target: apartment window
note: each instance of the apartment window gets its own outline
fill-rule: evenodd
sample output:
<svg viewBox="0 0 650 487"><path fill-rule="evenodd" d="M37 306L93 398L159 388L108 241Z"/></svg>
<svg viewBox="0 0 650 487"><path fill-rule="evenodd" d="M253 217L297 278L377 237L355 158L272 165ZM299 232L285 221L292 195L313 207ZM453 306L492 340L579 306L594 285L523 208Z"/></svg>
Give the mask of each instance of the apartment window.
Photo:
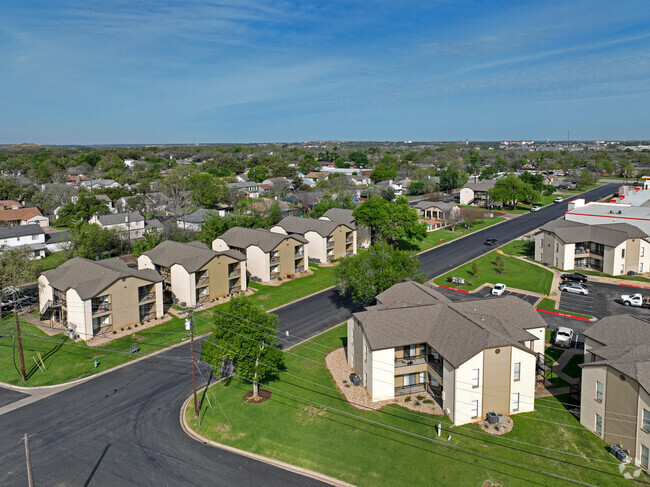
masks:
<svg viewBox="0 0 650 487"><path fill-rule="evenodd" d="M647 431L650 431L650 413L647 409L643 409L643 424L642 428Z"/></svg>
<svg viewBox="0 0 650 487"><path fill-rule="evenodd" d="M596 388L596 392L595 399L600 402L602 402L603 396L603 385L601 382L597 381Z"/></svg>
<svg viewBox="0 0 650 487"><path fill-rule="evenodd" d="M555 247L555 251L558 252L559 250L559 243L556 242Z"/></svg>
<svg viewBox="0 0 650 487"><path fill-rule="evenodd" d="M640 249L640 257L644 257L644 250L645 250L643 246L641 246Z"/></svg>
<svg viewBox="0 0 650 487"><path fill-rule="evenodd" d="M404 378L404 385L406 386L415 385L417 382L417 374L413 373L411 374L407 374L403 376Z"/></svg>
<svg viewBox="0 0 650 487"><path fill-rule="evenodd" d="M514 381L519 381L520 379L520 370L521 364L520 362L516 362L515 364L514 362L514 369L513 373L514 377L513 376Z"/></svg>
<svg viewBox="0 0 650 487"><path fill-rule="evenodd" d="M645 264L641 262L639 265L639 273L642 273L643 271L644 265Z"/></svg>
<svg viewBox="0 0 650 487"><path fill-rule="evenodd" d="M38 238L38 236L36 235L32 235L32 240L37 240Z"/></svg>
<svg viewBox="0 0 650 487"><path fill-rule="evenodd" d="M559 265L559 259L557 258L555 258L555 267L558 267Z"/></svg>
<svg viewBox="0 0 650 487"><path fill-rule="evenodd" d="M478 417L478 400L472 400L471 402L471 406L470 413L472 418L474 418Z"/></svg>
<svg viewBox="0 0 650 487"><path fill-rule="evenodd" d="M601 435L602 433L602 416L598 415L600 414L595 414L595 430L597 434Z"/></svg>
<svg viewBox="0 0 650 487"><path fill-rule="evenodd" d="M367 344L364 343L363 348L363 358L364 362L367 361L367 355L368 353Z"/></svg>
<svg viewBox="0 0 650 487"><path fill-rule="evenodd" d="M423 371L419 373L419 383L423 384L426 383L426 373Z"/></svg>
<svg viewBox="0 0 650 487"><path fill-rule="evenodd" d="M519 398L520 394L518 393L513 393L512 396L512 411L518 411L519 409Z"/></svg>
<svg viewBox="0 0 650 487"><path fill-rule="evenodd" d="M473 369L472 372L472 387L479 387L479 379L480 369Z"/></svg>
<svg viewBox="0 0 650 487"><path fill-rule="evenodd" d="M649 453L650 453L649 449L645 445L641 445L641 466L647 469L649 464Z"/></svg>
<svg viewBox="0 0 650 487"><path fill-rule="evenodd" d="M621 249L621 257L624 258L625 258L625 249L623 249L625 248Z"/></svg>
<svg viewBox="0 0 650 487"><path fill-rule="evenodd" d="M20 241L20 236L18 236L17 238L16 236L16 241Z"/></svg>
<svg viewBox="0 0 650 487"><path fill-rule="evenodd" d="M625 265L623 264L621 264L620 269L620 274L624 274L625 272Z"/></svg>

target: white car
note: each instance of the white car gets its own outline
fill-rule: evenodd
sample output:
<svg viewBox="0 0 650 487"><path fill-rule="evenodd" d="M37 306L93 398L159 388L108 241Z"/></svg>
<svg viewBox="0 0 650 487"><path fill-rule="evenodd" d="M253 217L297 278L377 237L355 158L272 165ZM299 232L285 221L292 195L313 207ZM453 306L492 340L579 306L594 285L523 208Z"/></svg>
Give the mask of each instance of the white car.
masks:
<svg viewBox="0 0 650 487"><path fill-rule="evenodd" d="M631 295L620 295L620 299L623 304L627 306L646 307L650 306L650 299L646 297L639 293Z"/></svg>
<svg viewBox="0 0 650 487"><path fill-rule="evenodd" d="M564 327L559 327L555 332L553 341L556 346L562 347L571 348L573 340L574 335L574 331L570 328Z"/></svg>
<svg viewBox="0 0 650 487"><path fill-rule="evenodd" d="M502 283L498 283L491 289L491 294L495 296L501 296L504 292L506 289L506 285Z"/></svg>
<svg viewBox="0 0 650 487"><path fill-rule="evenodd" d="M559 287L560 291L572 293L576 294L585 295L585 296L589 294L589 290L578 282L570 281L562 283Z"/></svg>
<svg viewBox="0 0 650 487"><path fill-rule="evenodd" d="M536 206L532 206L530 210L532 212L536 212L540 210L541 208L540 206L534 205Z"/></svg>
<svg viewBox="0 0 650 487"><path fill-rule="evenodd" d="M561 203L565 200L563 198L559 196L554 199L554 203Z"/></svg>

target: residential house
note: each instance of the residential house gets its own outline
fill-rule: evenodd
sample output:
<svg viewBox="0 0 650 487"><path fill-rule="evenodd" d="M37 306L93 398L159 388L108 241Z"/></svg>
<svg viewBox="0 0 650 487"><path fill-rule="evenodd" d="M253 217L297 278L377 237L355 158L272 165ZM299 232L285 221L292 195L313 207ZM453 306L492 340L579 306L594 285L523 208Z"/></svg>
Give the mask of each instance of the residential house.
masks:
<svg viewBox="0 0 650 487"><path fill-rule="evenodd" d="M237 251L229 250L217 252L209 249L205 244L198 242L183 243L167 240L154 248L144 253L138 257L138 269L155 269L163 278L163 288L166 294L177 303L183 302L190 306L246 290L246 261L244 255Z"/></svg>
<svg viewBox="0 0 650 487"><path fill-rule="evenodd" d="M270 228L270 231L285 234L293 234L302 236L308 240L307 246L310 261L325 263L334 259L357 253L357 239L356 230L349 224L293 216L289 216Z"/></svg>
<svg viewBox="0 0 650 487"><path fill-rule="evenodd" d="M586 428L599 436L608 444L617 444L630 455L636 465L648 470L650 453L650 324L647 320L629 315L615 315L599 320L584 332L585 345L582 369L580 411L580 421Z"/></svg>
<svg viewBox="0 0 650 487"><path fill-rule="evenodd" d="M138 212L132 212L128 213L120 213L101 215L94 215L88 222L97 224L102 228L118 230L126 238L133 240L143 237L146 225L145 224L145 218Z"/></svg>
<svg viewBox="0 0 650 487"><path fill-rule="evenodd" d="M244 195L247 198L258 198L260 193L260 187L259 183L249 181L247 182L228 183L227 185L231 192L232 193L236 193Z"/></svg>
<svg viewBox="0 0 650 487"><path fill-rule="evenodd" d="M445 226L449 223L449 219L460 214L460 209L453 202L433 201L420 201L413 207L417 210L420 222L425 224L427 228L427 232L436 230Z"/></svg>
<svg viewBox="0 0 650 487"><path fill-rule="evenodd" d="M111 188L119 188L123 186L112 179L105 179L99 178L97 179L86 179L80 181L79 186L87 188L91 190Z"/></svg>
<svg viewBox="0 0 650 487"><path fill-rule="evenodd" d="M371 184L371 180L369 176L365 175L352 175L351 174L350 179L356 186L367 186Z"/></svg>
<svg viewBox="0 0 650 487"><path fill-rule="evenodd" d="M471 205L485 207L495 206L495 202L488 196L488 191L494 188L496 180L483 180L478 182L467 182L461 189L459 203L462 205Z"/></svg>
<svg viewBox="0 0 650 487"><path fill-rule="evenodd" d="M401 196L403 193L403 186L401 181L392 180L382 181L376 184L376 187L382 189L388 189L392 190L395 196Z"/></svg>
<svg viewBox="0 0 650 487"><path fill-rule="evenodd" d="M28 224L26 225L4 226L0 226L0 249L7 248L28 248L32 253L33 259L40 259L46 256L45 233L41 226L37 224Z"/></svg>
<svg viewBox="0 0 650 487"><path fill-rule="evenodd" d="M23 208L23 204L20 202L16 200L0 200L0 210L9 210Z"/></svg>
<svg viewBox="0 0 650 487"><path fill-rule="evenodd" d="M580 269L592 269L612 275L623 275L630 271L641 273L650 271L650 242L646 233L639 228L628 223L588 224L560 219L545 223L535 235L535 259L563 270Z"/></svg>
<svg viewBox="0 0 650 487"><path fill-rule="evenodd" d="M42 215L38 208L32 207L27 208L5 209L0 211L0 224L3 224L11 226L18 225L22 225L37 224L43 227L49 226L49 218Z"/></svg>
<svg viewBox="0 0 650 487"><path fill-rule="evenodd" d="M49 252L56 252L66 250L70 247L70 238L69 231L65 230L66 231L48 231L48 233L45 233L45 240L44 242L48 253Z"/></svg>
<svg viewBox="0 0 650 487"><path fill-rule="evenodd" d="M202 231L202 224L214 216L226 217L226 210L206 209L202 208L181 217L177 217L177 221L176 223L178 227L185 230L198 232Z"/></svg>
<svg viewBox="0 0 650 487"><path fill-rule="evenodd" d="M429 287L413 282L405 282L394 286L377 296L377 305L352 315L348 320L347 361L361 381L373 401L387 400L399 395L419 393L428 394L439 404L455 426L482 420L489 411L506 415L534 410L537 355L543 353L546 323L531 305L513 296L492 300L454 302Z"/></svg>
<svg viewBox="0 0 650 487"><path fill-rule="evenodd" d="M307 239L299 235L286 235L262 229L252 229L240 227L233 227L212 242L212 248L217 251L236 250L247 256L247 270L252 279L265 282L275 280L281 277L292 276L308 269L308 252Z"/></svg>
<svg viewBox="0 0 650 487"><path fill-rule="evenodd" d="M285 200L285 201L290 203L296 205L302 209L302 213L305 214L309 213L318 202L320 202L324 195L323 191L298 191L289 194Z"/></svg>
<svg viewBox="0 0 650 487"><path fill-rule="evenodd" d="M41 320L50 320L74 331L84 340L144 321L164 317L162 279L159 274L152 270L138 270L128 266L121 258L93 261L78 257L67 261L58 267L40 274L38 286Z"/></svg>
<svg viewBox="0 0 650 487"><path fill-rule="evenodd" d="M95 194L94 196L108 207L110 213L117 213L117 209L113 206L113 202L112 201L107 195L103 194Z"/></svg>
<svg viewBox="0 0 650 487"><path fill-rule="evenodd" d="M369 227L363 225L359 225L356 223L356 219L352 214L354 210L350 209L332 208L327 210L320 219L323 220L331 221L345 224L356 230L356 242L357 248L368 248L371 244L371 232Z"/></svg>

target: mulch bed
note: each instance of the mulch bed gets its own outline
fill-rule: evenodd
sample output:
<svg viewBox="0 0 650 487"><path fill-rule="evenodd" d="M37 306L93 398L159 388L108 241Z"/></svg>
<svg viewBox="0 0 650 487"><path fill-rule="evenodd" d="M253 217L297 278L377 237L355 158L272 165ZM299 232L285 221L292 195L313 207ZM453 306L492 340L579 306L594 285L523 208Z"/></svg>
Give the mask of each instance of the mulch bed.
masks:
<svg viewBox="0 0 650 487"><path fill-rule="evenodd" d="M272 395L271 391L260 389L258 397L253 397L253 392L251 391L243 396L243 400L248 403L261 403L265 401L271 399Z"/></svg>

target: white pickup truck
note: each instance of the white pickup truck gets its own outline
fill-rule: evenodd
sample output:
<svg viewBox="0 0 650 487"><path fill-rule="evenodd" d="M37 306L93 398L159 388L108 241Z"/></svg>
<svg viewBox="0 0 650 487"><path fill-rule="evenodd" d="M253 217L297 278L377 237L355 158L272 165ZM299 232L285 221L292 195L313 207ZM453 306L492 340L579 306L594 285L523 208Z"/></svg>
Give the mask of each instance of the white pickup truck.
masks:
<svg viewBox="0 0 650 487"><path fill-rule="evenodd" d="M650 307L650 296L644 296L639 293L629 295L621 295L620 298L621 302L626 306L645 307L647 308Z"/></svg>

